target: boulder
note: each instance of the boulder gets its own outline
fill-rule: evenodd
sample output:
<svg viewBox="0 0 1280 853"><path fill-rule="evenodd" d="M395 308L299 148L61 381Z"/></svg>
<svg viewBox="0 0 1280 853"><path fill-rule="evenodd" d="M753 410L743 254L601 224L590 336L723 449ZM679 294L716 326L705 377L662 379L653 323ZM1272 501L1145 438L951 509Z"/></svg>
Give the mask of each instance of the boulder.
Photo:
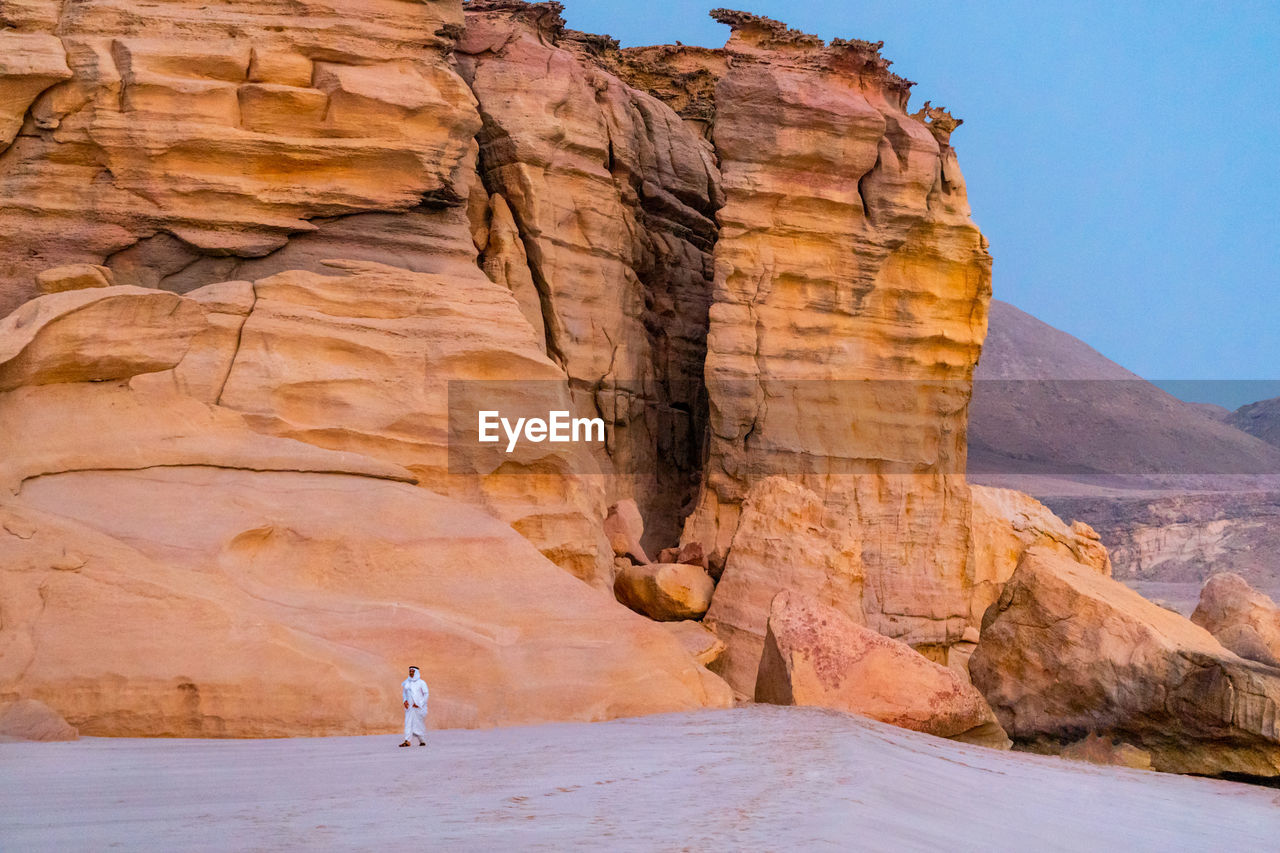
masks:
<svg viewBox="0 0 1280 853"><path fill-rule="evenodd" d="M1014 573L1022 556L1029 548L1038 546L1052 549L1100 574L1111 575L1111 563L1107 551L1092 528L1079 521L1067 525L1047 507L1029 495L1010 489L972 485L970 489L973 504L972 529L974 560L974 582L970 606L973 626L979 625L988 607L997 600L1004 585Z"/></svg>
<svg viewBox="0 0 1280 853"><path fill-rule="evenodd" d="M1050 548L1034 547L1026 552L998 600L988 611L968 669L1012 739L1029 749L1054 753L1092 732L1126 742L1151 754L1153 769L1204 775L1239 774L1260 777L1280 776L1280 734L1277 730L1280 671L1236 656L1201 627L1150 602L1123 585Z"/></svg>
<svg viewBox="0 0 1280 853"><path fill-rule="evenodd" d="M716 584L700 566L680 564L654 563L622 567L615 578L614 591L618 600L633 610L657 621L672 621L702 618L710 605Z"/></svg>
<svg viewBox="0 0 1280 853"><path fill-rule="evenodd" d="M36 275L37 284L41 292L46 294L71 290L97 288L111 286L115 283L112 271L107 267L88 264L72 264L44 270Z"/></svg>
<svg viewBox="0 0 1280 853"><path fill-rule="evenodd" d="M1244 658L1276 667L1280 666L1280 610L1270 597L1254 589L1239 575L1232 573L1219 573L1210 577L1201 590L1199 602L1191 617L1191 621L1209 631L1227 648Z"/></svg>
<svg viewBox="0 0 1280 853"><path fill-rule="evenodd" d="M54 293L32 299L0 322L0 392L26 385L115 380L174 367L183 358L193 338L207 326L204 309L197 303L173 293L123 286Z"/></svg>
<svg viewBox="0 0 1280 853"><path fill-rule="evenodd" d="M889 724L934 735L1005 748L1008 744L982 696L956 672L930 661L906 645L853 622L844 612L793 592L781 592L772 600L765 643L755 687L755 701L775 704L824 707L869 717Z"/></svg>
<svg viewBox="0 0 1280 853"><path fill-rule="evenodd" d="M663 626L680 641L683 646L698 663L710 667L718 661L726 648L724 643L711 631L700 622L693 620L682 620L673 622L662 622Z"/></svg>
<svg viewBox="0 0 1280 853"><path fill-rule="evenodd" d="M56 741L73 741L79 738L77 730L45 703L33 699L20 699L0 709L0 741L10 740L51 742Z"/></svg>

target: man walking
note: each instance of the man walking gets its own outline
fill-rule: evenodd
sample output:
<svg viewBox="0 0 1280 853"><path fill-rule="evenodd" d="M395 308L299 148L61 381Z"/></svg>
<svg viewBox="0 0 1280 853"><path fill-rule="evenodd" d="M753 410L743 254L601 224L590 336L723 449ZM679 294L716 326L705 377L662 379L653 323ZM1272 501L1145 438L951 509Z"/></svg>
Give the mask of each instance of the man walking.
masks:
<svg viewBox="0 0 1280 853"><path fill-rule="evenodd" d="M405 709L404 740L400 747L411 747L411 738L416 737L420 746L425 746L425 718L429 693L427 683L421 679L418 667L412 666L409 670L409 677L402 682L403 705Z"/></svg>

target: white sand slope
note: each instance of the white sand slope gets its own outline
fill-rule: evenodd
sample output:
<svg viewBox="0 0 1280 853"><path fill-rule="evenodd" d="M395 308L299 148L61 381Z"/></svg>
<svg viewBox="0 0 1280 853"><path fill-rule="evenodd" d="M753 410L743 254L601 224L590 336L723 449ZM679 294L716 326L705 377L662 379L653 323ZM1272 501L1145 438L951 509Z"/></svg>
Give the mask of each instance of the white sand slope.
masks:
<svg viewBox="0 0 1280 853"><path fill-rule="evenodd" d="M7 849L318 849L511 850L585 848L617 850L691 849L1028 850L1272 850L1280 837L1280 791L1241 784L1115 769L959 745L835 713L808 709L753 707L598 723L433 733L430 748L397 749L395 736L252 741L89 739L63 744L0 744L0 847Z"/></svg>

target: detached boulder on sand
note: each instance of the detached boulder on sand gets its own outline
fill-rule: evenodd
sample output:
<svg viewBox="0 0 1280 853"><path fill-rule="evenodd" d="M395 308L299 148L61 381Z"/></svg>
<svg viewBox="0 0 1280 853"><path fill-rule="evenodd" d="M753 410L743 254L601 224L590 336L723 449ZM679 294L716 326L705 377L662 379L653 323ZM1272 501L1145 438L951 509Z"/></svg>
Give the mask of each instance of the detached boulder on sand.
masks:
<svg viewBox="0 0 1280 853"><path fill-rule="evenodd" d="M0 742L9 741L40 741L45 742L78 740L78 730L69 724L54 710L42 702L31 699L21 699L0 708Z"/></svg>
<svg viewBox="0 0 1280 853"><path fill-rule="evenodd" d="M1132 590L1056 552L1038 546L1027 551L998 601L986 613L979 643L970 662L970 672L1013 740L1036 751L1055 752L1095 731L1100 736L1118 738L1149 753L1154 770L1205 775L1240 774L1262 777L1280 777L1280 734L1277 730L1277 704L1280 700L1280 670L1244 660L1222 646L1209 632L1145 599Z"/></svg>
<svg viewBox="0 0 1280 853"><path fill-rule="evenodd" d="M1010 743L981 695L956 672L927 659L906 645L857 624L840 611L786 590L773 598L755 690L755 701L783 705L817 706L849 712L915 731L1006 749Z"/></svg>
<svg viewBox="0 0 1280 853"><path fill-rule="evenodd" d="M1239 575L1232 573L1220 573L1209 578L1202 589L1198 605L1191 617L1191 621L1209 631L1224 646L1242 657L1272 666L1280 666L1280 610L1270 597L1254 589Z"/></svg>

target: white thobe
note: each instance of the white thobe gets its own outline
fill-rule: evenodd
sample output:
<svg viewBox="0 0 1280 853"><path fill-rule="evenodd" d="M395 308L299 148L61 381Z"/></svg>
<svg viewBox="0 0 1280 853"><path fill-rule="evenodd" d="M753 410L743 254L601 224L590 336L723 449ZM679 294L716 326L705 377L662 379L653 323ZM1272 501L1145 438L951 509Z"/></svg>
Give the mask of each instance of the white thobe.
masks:
<svg viewBox="0 0 1280 853"><path fill-rule="evenodd" d="M418 676L402 681L402 690L403 700L410 704L405 710L404 738L407 741L414 737L424 740L426 732L425 723L429 693L428 685Z"/></svg>

